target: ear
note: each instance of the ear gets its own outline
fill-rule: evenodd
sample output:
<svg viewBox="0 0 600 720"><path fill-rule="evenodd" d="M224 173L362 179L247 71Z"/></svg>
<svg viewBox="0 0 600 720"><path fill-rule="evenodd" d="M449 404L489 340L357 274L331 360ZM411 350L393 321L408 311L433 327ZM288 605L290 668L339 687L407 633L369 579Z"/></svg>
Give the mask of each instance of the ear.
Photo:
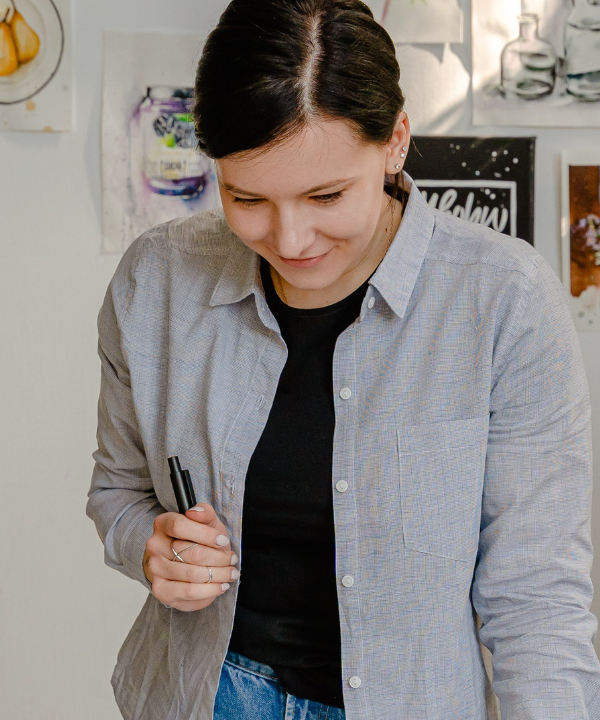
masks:
<svg viewBox="0 0 600 720"><path fill-rule="evenodd" d="M385 172L389 175L395 175L402 171L410 145L411 136L409 119L405 112L401 111L398 116L394 129L392 137L386 146L386 159Z"/></svg>

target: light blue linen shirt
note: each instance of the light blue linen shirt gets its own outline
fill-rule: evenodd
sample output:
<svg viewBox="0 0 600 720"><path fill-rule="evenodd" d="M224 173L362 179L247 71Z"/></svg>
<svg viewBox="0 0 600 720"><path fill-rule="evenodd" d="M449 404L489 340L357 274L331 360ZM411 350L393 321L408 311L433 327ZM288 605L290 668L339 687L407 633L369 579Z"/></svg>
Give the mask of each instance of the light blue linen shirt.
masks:
<svg viewBox="0 0 600 720"><path fill-rule="evenodd" d="M334 353L332 390L336 416L332 476L345 707L348 720L484 720L488 692L479 639L493 654L494 686L505 720L600 720L600 665L592 645L598 622L589 611L592 596L590 523L592 476L589 396L580 352L563 287L540 254L526 243L431 210L414 186L399 231L371 281L358 320L339 336ZM228 529L244 577L244 555L240 543L245 472L268 417L287 352L260 282L258 257L230 231L220 210L155 227L135 241L125 254L110 285L99 316L99 350L102 366L97 452L87 510L104 542L106 563L149 587L142 568L142 554L158 514L176 509L166 458L175 453L190 471L198 501L212 503ZM232 627L237 593L235 584L206 609L191 614L167 608L150 594L119 654L112 683L125 720L209 720Z"/></svg>

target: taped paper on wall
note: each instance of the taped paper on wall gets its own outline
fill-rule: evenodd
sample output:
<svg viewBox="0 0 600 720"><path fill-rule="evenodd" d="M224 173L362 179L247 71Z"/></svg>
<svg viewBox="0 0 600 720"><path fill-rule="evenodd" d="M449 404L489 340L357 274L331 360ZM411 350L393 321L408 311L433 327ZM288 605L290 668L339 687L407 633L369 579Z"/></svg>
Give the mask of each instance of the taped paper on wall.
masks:
<svg viewBox="0 0 600 720"><path fill-rule="evenodd" d="M600 332L600 151L588 147L588 149L564 151L563 156L562 189L562 281L570 295L571 312L577 331Z"/></svg>
<svg viewBox="0 0 600 720"><path fill-rule="evenodd" d="M574 127L594 127L600 125L600 5L586 0L472 0L473 37L473 76L474 124Z"/></svg>
<svg viewBox="0 0 600 720"><path fill-rule="evenodd" d="M387 31L396 44L430 44L463 43L463 13L457 0L368 0L367 4L371 7L375 18Z"/></svg>
<svg viewBox="0 0 600 720"><path fill-rule="evenodd" d="M193 116L193 86L196 65L203 41L203 37L186 35L111 33L105 35L102 141L103 246L104 252L123 252L142 231L173 218L188 216L221 205L213 162L197 150Z"/></svg>
<svg viewBox="0 0 600 720"><path fill-rule="evenodd" d="M71 130L72 124L71 8L69 0L0 0L0 130L24 130L50 132Z"/></svg>

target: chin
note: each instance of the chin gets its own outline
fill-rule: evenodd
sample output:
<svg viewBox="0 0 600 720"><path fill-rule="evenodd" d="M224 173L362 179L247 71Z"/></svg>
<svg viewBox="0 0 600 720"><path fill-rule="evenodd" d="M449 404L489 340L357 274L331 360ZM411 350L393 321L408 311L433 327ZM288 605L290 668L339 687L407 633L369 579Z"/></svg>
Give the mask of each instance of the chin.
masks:
<svg viewBox="0 0 600 720"><path fill-rule="evenodd" d="M289 284L300 290L313 291L320 291L325 289L336 283L343 275L343 271L332 272L325 269L316 268L310 269L295 269L283 265L281 275Z"/></svg>

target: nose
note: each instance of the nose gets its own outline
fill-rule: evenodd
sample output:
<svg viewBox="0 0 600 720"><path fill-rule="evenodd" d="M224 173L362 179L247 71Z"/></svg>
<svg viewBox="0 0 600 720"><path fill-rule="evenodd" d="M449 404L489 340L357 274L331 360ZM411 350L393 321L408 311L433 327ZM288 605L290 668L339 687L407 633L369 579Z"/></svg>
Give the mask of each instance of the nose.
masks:
<svg viewBox="0 0 600 720"><path fill-rule="evenodd" d="M287 259L299 259L303 254L314 242L314 234L310 226L298 211L290 208L276 212L273 221L271 233L272 247L277 254Z"/></svg>

